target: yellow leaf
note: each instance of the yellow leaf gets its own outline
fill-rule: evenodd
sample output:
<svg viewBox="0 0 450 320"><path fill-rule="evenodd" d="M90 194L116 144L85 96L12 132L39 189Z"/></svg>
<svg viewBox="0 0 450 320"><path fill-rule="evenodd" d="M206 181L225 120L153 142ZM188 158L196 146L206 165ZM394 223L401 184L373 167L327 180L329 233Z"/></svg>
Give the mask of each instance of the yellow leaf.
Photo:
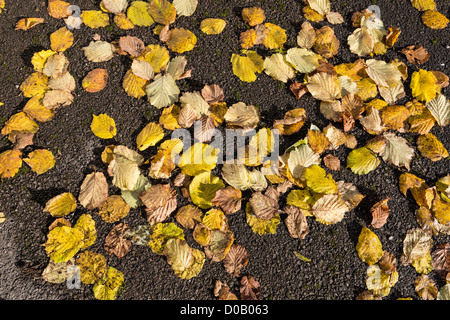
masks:
<svg viewBox="0 0 450 320"><path fill-rule="evenodd" d="M325 169L322 168L318 165L313 165L305 169L305 177L308 188L317 193L334 194L338 192L338 188L334 180L331 175L326 173Z"/></svg>
<svg viewBox="0 0 450 320"><path fill-rule="evenodd" d="M250 30L245 31L240 34L240 44L243 49L249 49L255 45L256 44L257 36L256 32L254 29L250 29Z"/></svg>
<svg viewBox="0 0 450 320"><path fill-rule="evenodd" d="M263 9L258 7L251 7L247 8L244 8L242 12L242 16L244 21L250 25L252 27L263 23L265 19L265 14Z"/></svg>
<svg viewBox="0 0 450 320"><path fill-rule="evenodd" d="M50 35L51 49L54 51L58 52L62 52L66 50L72 46L73 45L74 37L72 32L65 27L62 27Z"/></svg>
<svg viewBox="0 0 450 320"><path fill-rule="evenodd" d="M287 39L286 32L285 33L286 30L274 24L270 23L264 23L265 26L269 31L263 42L263 45L268 49L274 49L283 48L283 46Z"/></svg>
<svg viewBox="0 0 450 320"><path fill-rule="evenodd" d="M120 29L125 30L129 30L134 28L135 26L126 15L125 13L121 13L114 16L114 22Z"/></svg>
<svg viewBox="0 0 450 320"><path fill-rule="evenodd" d="M21 151L17 150L9 150L2 152L0 155L0 178L4 179L5 178L10 178L14 177L19 170L22 165L22 155Z"/></svg>
<svg viewBox="0 0 450 320"><path fill-rule="evenodd" d="M32 152L27 156L29 157L24 159L24 161L31 167L32 171L38 174L42 174L46 172L52 168L55 164L55 159L52 153L48 150L43 149L39 149Z"/></svg>
<svg viewBox="0 0 450 320"><path fill-rule="evenodd" d="M436 136L431 133L427 133L429 134L419 136L417 140L417 145L418 149L421 153L421 155L429 159L434 162L449 157L449 154L447 150L443 145L442 142L437 139Z"/></svg>
<svg viewBox="0 0 450 320"><path fill-rule="evenodd" d="M57 53L56 52L52 50L41 50L41 51L34 53L33 58L32 56L31 62L33 65L35 71L42 72L45 64L48 58L53 55Z"/></svg>
<svg viewBox="0 0 450 320"><path fill-rule="evenodd" d="M306 19L311 21L314 22L320 22L324 20L325 19L325 15L323 15L314 10L308 5L308 6L303 7L303 13Z"/></svg>
<svg viewBox="0 0 450 320"><path fill-rule="evenodd" d="M48 83L48 77L44 74L40 72L36 72L34 73L33 73L21 84L20 89L25 97L30 98L36 95L40 95L43 96L46 91L49 90Z"/></svg>
<svg viewBox="0 0 450 320"><path fill-rule="evenodd" d="M145 96L147 94L146 93L145 89L148 82L148 80L141 78L133 73L131 69L129 70L128 70L124 77L123 82L123 87L126 93L130 96L134 98L140 99L140 98Z"/></svg>
<svg viewBox="0 0 450 320"><path fill-rule="evenodd" d="M320 29L316 31L316 35L315 42L313 48L317 53L321 55L325 58L331 58L335 56L338 52L339 47L340 43L335 34L332 28L328 26L325 26Z"/></svg>
<svg viewBox="0 0 450 320"><path fill-rule="evenodd" d="M93 119L91 125L91 129L94 134L98 137L104 139L109 139L113 138L116 134L116 128L114 119L105 114L101 114L97 116L93 114Z"/></svg>
<svg viewBox="0 0 450 320"><path fill-rule="evenodd" d="M184 174L194 176L204 172L208 172L215 168L217 163L218 155L219 150L207 144L201 143L196 143L183 153L178 164Z"/></svg>
<svg viewBox="0 0 450 320"><path fill-rule="evenodd" d="M174 22L176 18L176 14L177 14L175 6L170 2L166 0L152 0L148 7L148 12L152 17L155 22L164 25L168 25Z"/></svg>
<svg viewBox="0 0 450 320"><path fill-rule="evenodd" d="M153 123L149 123L138 135L136 139L137 147L141 152L151 146L153 146L161 140L164 136L164 132L162 128L159 124Z"/></svg>
<svg viewBox="0 0 450 320"><path fill-rule="evenodd" d="M374 170L379 166L380 162L379 158L370 150L366 147L362 147L351 151L347 158L347 168L351 169L353 173L360 175L366 174Z"/></svg>
<svg viewBox="0 0 450 320"><path fill-rule="evenodd" d="M245 51L246 56L241 56L233 53L231 59L232 66L234 75L235 75L242 81L249 82L254 82L257 78L256 73L262 72L264 68L264 61L261 56L254 51Z"/></svg>
<svg viewBox="0 0 450 320"><path fill-rule="evenodd" d="M123 285L124 277L122 273L116 269L112 267L108 267L105 275L94 284L93 289L94 295L96 299L101 300L115 300L116 297Z"/></svg>
<svg viewBox="0 0 450 320"><path fill-rule="evenodd" d="M99 10L86 10L81 13L81 18L84 24L85 24L90 28L97 28L104 27L109 25L109 15Z"/></svg>
<svg viewBox="0 0 450 320"><path fill-rule="evenodd" d="M78 219L74 227L78 229L83 232L84 236L82 241L82 245L80 249L83 250L94 244L97 237L97 231L95 227L95 222L90 214L82 214Z"/></svg>
<svg viewBox="0 0 450 320"><path fill-rule="evenodd" d="M221 19L209 18L203 20L200 25L200 30L206 34L209 35L214 35L219 34L222 32L226 25L226 21L225 21Z"/></svg>
<svg viewBox="0 0 450 320"><path fill-rule="evenodd" d="M154 22L153 18L151 16L148 12L148 8L149 4L147 1L133 1L130 6L127 10L127 16L130 21L135 25L137 26L146 27L151 26Z"/></svg>
<svg viewBox="0 0 450 320"><path fill-rule="evenodd" d="M190 196L194 204L202 209L208 209L213 206L211 201L215 196L217 191L225 187L223 181L219 178L213 175L209 172L204 172L195 176L189 186L189 190Z"/></svg>
<svg viewBox="0 0 450 320"><path fill-rule="evenodd" d="M54 197L47 202L45 207L43 211L50 213L54 217L62 217L72 212L76 209L77 202L74 196L70 192L66 192Z"/></svg>
<svg viewBox="0 0 450 320"><path fill-rule="evenodd" d="M404 128L406 124L405 121L410 115L408 110L406 107L399 105L392 106L388 106L384 107L381 111L381 117L383 124L387 129L394 130L399 130Z"/></svg>
<svg viewBox="0 0 450 320"><path fill-rule="evenodd" d="M159 124L163 126L165 129L170 130L175 130L179 128L180 128L178 121L179 115L181 110L179 106L175 105L173 105L170 107L164 108L161 115L159 119Z"/></svg>
<svg viewBox="0 0 450 320"><path fill-rule="evenodd" d="M80 279L82 283L87 284L93 284L105 274L107 269L107 263L105 258L102 254L96 253L92 251L86 250L80 254L76 261L76 265L80 268Z"/></svg>
<svg viewBox="0 0 450 320"><path fill-rule="evenodd" d="M378 93L377 86L369 77L368 77L356 82L358 90L358 96L364 101L366 101L372 99L376 97Z"/></svg>
<svg viewBox="0 0 450 320"><path fill-rule="evenodd" d="M98 213L105 222L112 223L116 222L123 218L127 216L130 210L130 207L124 200L120 195L113 195L108 197L106 201L99 207L99 211Z"/></svg>
<svg viewBox="0 0 450 320"><path fill-rule="evenodd" d="M49 0L48 3L48 7L47 7L49 15L54 18L60 19L61 18L65 18L71 15L71 11L69 9L70 3L64 1L58 0Z"/></svg>
<svg viewBox="0 0 450 320"><path fill-rule="evenodd" d="M67 226L54 227L49 233L47 241L45 244L45 249L47 254L53 261L57 263L66 262L72 258L80 249L83 243L82 240L85 234L80 230L76 228L72 228Z"/></svg>
<svg viewBox="0 0 450 320"><path fill-rule="evenodd" d="M439 12L434 10L427 10L422 14L421 18L423 23L428 27L432 29L442 29L446 28L449 22L449 19L445 16Z"/></svg>
<svg viewBox="0 0 450 320"><path fill-rule="evenodd" d="M308 141L308 142L311 148L315 153L320 154L327 150L330 144L330 142L328 138L327 138L325 134L317 130L308 130L308 135L307 133Z"/></svg>
<svg viewBox="0 0 450 320"><path fill-rule="evenodd" d="M437 80L435 76L431 71L428 71L421 69L413 73L411 77L411 81L410 85L412 92L413 97L421 101L429 102L435 98L437 94L441 92L441 86L437 85Z"/></svg>
<svg viewBox="0 0 450 320"><path fill-rule="evenodd" d="M35 96L30 99L27 102L23 110L29 117L37 121L42 122L47 122L53 119L55 112L53 109L48 109L43 106L41 101L41 97L37 96Z"/></svg>
<svg viewBox="0 0 450 320"><path fill-rule="evenodd" d="M169 52L165 47L158 45L147 45L141 55L135 59L142 61L146 61L152 66L154 73L158 73L165 70L170 60L170 56Z"/></svg>
<svg viewBox="0 0 450 320"><path fill-rule="evenodd" d="M33 27L39 24L44 22L44 19L42 18L23 18L18 21L15 27L15 30L24 30L24 31L28 30Z"/></svg>
<svg viewBox="0 0 450 320"><path fill-rule="evenodd" d="M363 227L359 236L358 241L356 248L359 258L364 262L370 265L374 265L376 263L380 260L384 253L381 242L375 233L373 233L369 228Z"/></svg>
<svg viewBox="0 0 450 320"><path fill-rule="evenodd" d="M98 92L102 90L106 87L108 79L108 73L107 69L96 68L88 73L86 76L82 81L82 87L88 92L93 93Z"/></svg>
<svg viewBox="0 0 450 320"><path fill-rule="evenodd" d="M5 122L5 126L3 128L1 132L4 136L12 133L36 133L39 127L37 123L33 120L24 112L20 112L13 115L9 120Z"/></svg>
<svg viewBox="0 0 450 320"><path fill-rule="evenodd" d="M177 53L181 53L192 50L197 42L197 37L190 31L183 28L177 28L170 30L169 35L167 42L168 48L173 51Z"/></svg>
<svg viewBox="0 0 450 320"><path fill-rule="evenodd" d="M436 8L436 4L434 0L411 0L411 3L414 8L420 11L435 10Z"/></svg>

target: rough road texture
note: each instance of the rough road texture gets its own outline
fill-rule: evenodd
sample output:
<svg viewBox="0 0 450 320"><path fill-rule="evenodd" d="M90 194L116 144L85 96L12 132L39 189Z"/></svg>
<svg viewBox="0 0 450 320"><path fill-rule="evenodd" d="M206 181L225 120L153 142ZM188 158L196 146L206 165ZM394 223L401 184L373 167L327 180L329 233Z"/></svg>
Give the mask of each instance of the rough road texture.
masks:
<svg viewBox="0 0 450 320"><path fill-rule="evenodd" d="M35 146L49 149L58 157L56 166L45 174L39 176L28 170L23 170L13 179L0 182L0 210L6 213L7 221L0 225L0 297L4 299L94 299L91 285L82 285L82 290L68 290L65 284L57 285L47 283L38 277L49 261L43 247L52 218L42 211L47 200L63 192L69 191L77 196L83 177L95 168L107 172L99 158L104 146L115 143L135 147L136 134L149 122L157 120L160 114L143 99L139 101L127 96L121 87L122 78L131 65L127 57L117 57L109 62L97 64L87 62L81 50L97 32L106 41L116 40L123 35L135 35L148 44L157 42L149 27L126 31L111 27L94 30L83 27L75 32L75 44L65 53L70 61L69 71L77 78L76 99L71 106L59 109L51 122L41 124L34 140ZM365 273L367 265L358 258L355 247L361 227L370 223L370 206L388 196L391 213L385 227L375 231L385 248L399 258L402 251L402 242L408 229L418 226L414 218L415 203L411 196L405 198L398 190L398 178L401 172L394 167L383 163L376 170L365 176L356 176L347 169L332 173L335 179L354 183L366 197L357 209L348 214L340 224L325 226L308 217L310 232L303 242L290 238L284 224L279 224L276 235L257 236L247 225L242 211L229 217L229 224L237 241L249 251L250 260L244 272L253 276L261 283L263 299L354 299L365 287ZM187 53L188 67L193 69L193 78L181 82L182 91L200 90L204 84L216 83L223 88L228 104L240 101L259 106L262 111L262 125L271 126L273 120L282 118L286 111L298 107L306 108L308 120L301 132L281 141L281 151L302 137L312 122L321 128L328 124L319 111L319 103L308 95L297 101L287 87L263 74L252 84L242 83L231 73L230 55L239 50L239 33L247 29L241 18L242 8L255 5L264 8L268 20L286 29L288 35L287 48L296 45L296 36L304 19L301 0L268 0L264 1L228 0L199 0L199 6L194 16L177 19L175 26L192 30L199 39L194 50ZM27 99L20 95L19 86L32 72L30 60L34 52L49 48L49 34L64 25L63 21L49 17L43 0L7 0L6 10L0 14L0 100L5 104L1 110L1 122L23 108ZM216 280L226 281L234 292L238 293L238 281L227 274L221 263L206 263L199 276L188 281L177 278L162 256L154 255L149 248L134 246L122 260L106 254L103 248L105 237L113 227L94 214L98 233L97 241L90 249L105 255L109 265L121 270L125 277L125 287L118 299L214 299L213 288ZM351 14L376 3L381 9L381 17L386 26L400 26L402 33L396 47L380 58L390 60L397 57L408 64L410 74L419 67L410 64L396 51L409 45L423 45L430 51L431 59L420 68L450 73L450 29L432 30L421 24L420 13L411 6L409 0L393 0L363 1L333 0L331 10L341 12L347 23L333 27L341 43L339 54L331 63L351 62L358 58L349 52L346 39L352 31ZM430 185L449 172L450 159L432 163L417 154L412 163L411 172L427 180ZM106 113L115 119L119 131L114 140L104 141L94 136L90 130L92 114ZM418 298L414 291L413 283L417 274L412 266L398 266L399 280L386 299L408 297ZM108 87L99 93L92 94L82 91L81 80L88 72L97 67L108 69L110 76ZM216 36L206 36L199 31L200 22L207 17L224 18L228 23L223 33ZM45 17L45 23L26 32L13 30L20 17ZM450 148L450 127L442 129L435 125L432 131L443 143L446 148ZM140 211L134 210L123 220L132 227L146 222ZM84 9L98 9L98 1L79 0L70 2ZM450 17L450 1L437 1L440 12ZM359 128L353 130L361 146L370 136ZM68 217L73 222L86 210L80 207ZM348 149L342 148L337 153L344 167ZM294 250L311 259L309 263L300 260L293 255ZM10 147L4 136L0 142L0 152ZM415 135L401 134L415 146ZM450 239L440 236L434 243L445 243ZM151 148L142 153L148 158L156 149ZM191 235L187 234L189 244L198 248ZM406 94L410 96L409 84L405 84ZM110 194L119 193L118 189L110 188ZM447 87L443 92L448 97L450 92Z"/></svg>

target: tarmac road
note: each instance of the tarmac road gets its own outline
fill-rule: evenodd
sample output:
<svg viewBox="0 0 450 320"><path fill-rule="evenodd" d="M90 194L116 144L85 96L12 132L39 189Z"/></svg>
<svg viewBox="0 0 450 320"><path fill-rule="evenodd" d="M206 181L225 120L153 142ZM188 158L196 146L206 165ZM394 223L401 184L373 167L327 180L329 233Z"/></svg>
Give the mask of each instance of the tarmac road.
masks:
<svg viewBox="0 0 450 320"><path fill-rule="evenodd" d="M149 27L126 31L114 27L95 30L84 27L74 31L76 43L65 52L70 62L69 70L78 80L74 104L57 110L54 120L42 124L34 138L35 146L49 149L58 157L56 166L44 175L37 175L29 170L22 170L15 178L0 182L0 211L6 214L7 219L0 227L0 299L94 299L91 285L82 285L81 290L69 290L66 286L47 283L38 277L49 261L43 248L52 218L42 211L46 201L67 190L77 196L83 179L94 167L106 173L100 155L106 145L116 143L134 147L136 135L148 122L157 120L160 114L144 99L138 100L128 97L122 88L122 78L130 66L129 58L117 57L108 62L96 64L86 61L81 48L88 45L96 32L103 40L112 41L124 35L135 35L148 44L157 42ZM367 197L337 225L325 226L308 217L310 232L302 242L290 237L284 224L280 224L275 235L258 236L246 224L243 210L229 217L229 225L237 241L248 250L251 259L242 273L254 276L261 284L261 298L283 300L354 299L365 287L366 264L358 258L355 247L362 226L370 223L370 206L388 196L391 213L385 226L375 231L386 250L400 258L403 240L407 231L418 226L414 216L415 203L412 197L405 198L398 189L399 169L384 163L368 175L356 176L344 167L349 150L342 148L336 152L344 169L332 173L335 179L351 182ZM287 87L261 73L257 81L249 84L241 82L233 75L230 62L231 53L239 51L239 33L247 29L241 18L242 7L261 6L266 12L267 21L277 24L287 30L287 48L296 46L296 35L305 19L302 14L303 1L284 0L247 1L243 0L200 0L194 16L177 19L175 26L188 28L198 36L198 42L194 50L187 53L188 67L193 69L192 78L181 82L182 91L200 90L204 84L217 84L223 88L227 103L243 102L259 106L263 112L262 125L271 126L273 120L282 118L287 110L300 107L307 111L308 121L299 133L281 141L281 151L302 137L312 123L323 129L328 123L319 112L319 103L307 94L298 102ZM90 250L104 254L109 264L124 273L125 286L118 299L126 300L155 299L214 299L213 290L216 279L226 282L237 295L240 282L226 273L221 263L206 262L199 276L187 281L177 278L162 256L154 255L149 248L134 246L123 259L107 255L103 248L105 237L113 227L94 214L99 238ZM49 34L64 25L63 21L49 17L43 0L7 0L6 9L0 15L0 83L1 119L3 123L13 114L21 110L28 99L20 95L19 86L32 72L31 57L33 53L50 47ZM398 59L407 63L410 74L419 67L411 64L397 50L410 45L423 45L431 54L431 59L420 68L441 71L450 76L450 29L432 30L422 24L419 12L406 0L351 1L332 0L332 10L340 12L345 17L345 24L332 27L341 43L339 54L331 63L352 62L358 58L348 50L346 38L352 33L351 14L374 4L379 5L384 25L401 27L402 32L395 48L379 59ZM437 179L449 173L450 159L435 163L416 155L410 170L433 186ZM412 266L398 266L399 280L386 299L405 297L417 298L413 284L417 274ZM114 140L104 141L94 136L89 127L93 114L106 113L115 119L118 133ZM93 94L83 91L80 84L85 75L96 67L109 69L109 83L103 91ZM228 24L223 33L216 36L203 35L199 29L200 22L207 17L218 17L226 20ZM44 17L46 23L26 31L14 31L15 24L21 17ZM432 131L443 143L446 148L450 149L450 127L442 128L435 126ZM132 210L123 221L132 227L146 222L139 210ZM70 1L84 9L98 9L99 1ZM450 1L436 0L439 11L450 17ZM369 137L360 127L353 131L362 147ZM80 206L68 218L73 223L86 210ZM8 150L9 144L5 137L0 140L0 151ZM312 260L307 263L294 257L293 250ZM434 238L435 243L447 243L449 238L443 236ZM186 239L190 245L199 248L188 232ZM401 134L414 144L416 135ZM151 148L143 153L148 158L156 149ZM442 92L450 98L450 92L447 87ZM118 189L110 188L110 194L117 193ZM327 24L323 22L313 25L317 27ZM405 86L410 97L409 85ZM398 103L406 103L408 97ZM437 280L433 272L429 275Z"/></svg>

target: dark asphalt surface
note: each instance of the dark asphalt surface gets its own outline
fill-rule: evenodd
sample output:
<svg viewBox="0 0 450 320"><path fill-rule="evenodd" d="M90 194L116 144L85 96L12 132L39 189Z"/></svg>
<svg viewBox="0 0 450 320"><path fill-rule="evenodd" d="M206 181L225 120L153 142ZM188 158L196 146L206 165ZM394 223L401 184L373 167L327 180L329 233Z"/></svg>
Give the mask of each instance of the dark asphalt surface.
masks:
<svg viewBox="0 0 450 320"><path fill-rule="evenodd" d="M148 44L158 42L149 28L124 31L115 27L93 30L83 26L81 30L74 30L75 44L65 53L70 62L69 70L77 79L74 104L58 110L53 121L41 124L34 139L35 147L48 148L58 157L55 167L42 176L23 169L15 178L0 182L0 209L8 218L0 227L0 299L94 299L91 285L82 285L81 290L68 290L65 285L50 284L37 277L49 262L43 247L52 217L42 211L46 201L67 190L77 197L83 178L95 168L106 173L106 168L99 158L104 146L115 143L135 148L135 136L148 122L158 120L160 112L149 106L145 99L138 100L128 97L122 89L122 78L131 65L127 57L117 57L108 62L96 64L87 61L80 48L88 45L95 33L100 34L102 40L113 41L124 35L135 35ZM365 287L366 264L358 258L355 247L362 226L370 223L370 206L388 196L391 213L385 226L375 231L386 250L400 258L403 240L407 230L418 226L414 217L415 203L412 197L405 198L398 189L399 169L384 163L368 175L356 176L344 167L348 149L340 148L336 153L345 169L332 173L335 179L354 183L366 199L339 224L325 226L308 217L310 232L303 241L291 239L284 224L280 224L275 235L256 236L245 222L245 214L241 211L229 217L229 225L237 241L249 251L250 259L243 272L253 276L261 283L262 299L354 299ZM193 51L186 53L189 68L193 69L192 78L180 82L182 91L200 90L204 84L216 83L224 89L226 100L229 104L239 101L260 106L263 116L261 126L271 126L274 119L281 119L287 110L300 107L306 109L308 121L299 133L281 140L283 150L297 140L303 138L311 122L323 129L328 123L319 112L319 103L307 94L298 102L287 87L261 73L256 82L249 84L241 82L232 73L230 56L239 50L239 33L247 29L241 18L242 7L261 6L266 12L266 21L276 23L288 31L287 48L296 45L296 36L303 22L302 1L286 0L247 1L243 0L200 0L195 15L176 19L175 26L188 28L198 36L198 43ZM126 284L118 299L128 300L151 299L214 299L213 290L216 279L225 282L238 294L239 281L226 273L222 264L206 262L199 276L188 281L177 278L163 257L152 253L150 249L136 246L122 259L106 254L103 248L105 237L113 227L93 214L98 232L97 242L89 249L106 255L108 264L123 272ZM28 99L20 95L19 86L32 72L31 57L33 53L50 47L49 35L65 23L48 16L45 3L41 0L9 0L0 16L0 99L5 105L0 108L2 122L22 109ZM332 0L332 10L340 12L345 18L346 23L333 28L341 43L339 54L331 63L352 62L358 58L348 50L346 38L352 32L351 15L375 3L381 8L381 17L386 26L400 26L402 33L395 47L379 59L399 59L408 65L410 74L419 68L410 64L396 51L410 45L423 45L431 54L431 59L420 67L450 74L450 28L432 31L421 23L420 14L407 0L350 1L345 0ZM429 186L449 172L450 159L434 163L417 155L412 162L411 172L427 180ZM417 274L412 266L398 266L399 280L386 299L405 297L417 298L413 284ZM117 134L114 140L106 141L94 136L89 128L93 114L106 113L116 120ZM91 94L82 90L81 81L88 72L96 67L107 68L110 76L108 86L99 93ZM225 19L228 23L223 33L216 36L203 35L199 29L200 22L207 17ZM20 17L45 17L45 23L25 32L13 30ZM132 209L123 221L132 227L146 222L139 210ZM450 149L450 129L435 126L432 131L443 143L446 148ZM84 9L98 9L98 1L79 0L70 2ZM358 126L353 132L361 146L371 137ZM450 1L437 0L439 11L450 17ZM86 210L80 206L67 218L74 223ZM293 255L294 250L311 259L309 263L300 260ZM0 151L10 148L6 138L0 139ZM434 237L435 243L447 243L448 237ZM401 134L415 145L416 135ZM190 235L186 231L188 244L199 248ZM142 153L147 159L156 149L151 148ZM111 187L110 194L119 194L119 190ZM449 97L450 92L447 87L442 92ZM317 28L327 23L313 24ZM406 84L407 96L411 92ZM405 97L399 104L409 101Z"/></svg>

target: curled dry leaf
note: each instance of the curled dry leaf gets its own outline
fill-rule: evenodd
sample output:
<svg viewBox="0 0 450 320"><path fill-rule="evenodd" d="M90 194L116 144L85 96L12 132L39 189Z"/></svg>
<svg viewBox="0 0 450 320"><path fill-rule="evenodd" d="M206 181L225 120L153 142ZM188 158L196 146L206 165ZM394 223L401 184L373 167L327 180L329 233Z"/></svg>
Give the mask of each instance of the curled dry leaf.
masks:
<svg viewBox="0 0 450 320"><path fill-rule="evenodd" d="M409 62L413 63L414 64L421 64L425 63L429 60L430 56L430 55L426 49L422 46L418 45L419 46L413 45L405 48L400 51L400 53L404 54Z"/></svg>
<svg viewBox="0 0 450 320"><path fill-rule="evenodd" d="M371 209L372 219L371 226L374 228L381 228L386 222L389 215L388 200L390 199L388 198L378 202L374 205L373 205Z"/></svg>
<svg viewBox="0 0 450 320"><path fill-rule="evenodd" d="M340 169L340 162L339 158L330 154L328 154L323 158L324 164L328 169L335 171L339 171Z"/></svg>
<svg viewBox="0 0 450 320"><path fill-rule="evenodd" d="M206 102L211 104L221 102L223 101L225 97L222 88L215 84L211 84L213 85L205 85L202 90L201 93L202 97L204 98Z"/></svg>
<svg viewBox="0 0 450 320"><path fill-rule="evenodd" d="M414 284L416 293L420 296L421 299L426 300L435 300L437 296L438 292L438 290L437 286L433 280L431 279L426 275L419 275L415 280Z"/></svg>
<svg viewBox="0 0 450 320"><path fill-rule="evenodd" d="M249 258L247 251L244 247L237 243L233 243L223 261L224 266L226 271L234 277L239 277L242 269L248 264Z"/></svg>
<svg viewBox="0 0 450 320"><path fill-rule="evenodd" d="M115 254L119 258L123 258L129 251L132 245L131 241L127 238L125 234L129 227L126 223L120 223L113 228L105 238L105 251L109 254Z"/></svg>
<svg viewBox="0 0 450 320"><path fill-rule="evenodd" d="M261 287L260 286L259 282L252 276L244 276L241 278L240 291L240 296L241 300L260 300Z"/></svg>
<svg viewBox="0 0 450 320"><path fill-rule="evenodd" d="M132 57L136 57L140 55L144 50L145 46L144 42L140 39L136 37L132 36L124 36L119 38L119 45L120 49L126 52L132 56Z"/></svg>
<svg viewBox="0 0 450 320"><path fill-rule="evenodd" d="M229 288L228 285L218 280L215 285L214 290L214 295L220 299L218 300L238 300L235 294L232 293Z"/></svg>
<svg viewBox="0 0 450 320"><path fill-rule="evenodd" d="M302 210L295 206L291 206L284 207L283 211L289 215L287 217L284 221L289 233L292 238L296 238L301 240L304 239L309 232L309 229L305 214Z"/></svg>
<svg viewBox="0 0 450 320"><path fill-rule="evenodd" d="M279 204L278 206L278 201L268 196L264 195L260 192L255 192L250 199L249 202L254 213L257 218L266 220L270 220L278 214Z"/></svg>

